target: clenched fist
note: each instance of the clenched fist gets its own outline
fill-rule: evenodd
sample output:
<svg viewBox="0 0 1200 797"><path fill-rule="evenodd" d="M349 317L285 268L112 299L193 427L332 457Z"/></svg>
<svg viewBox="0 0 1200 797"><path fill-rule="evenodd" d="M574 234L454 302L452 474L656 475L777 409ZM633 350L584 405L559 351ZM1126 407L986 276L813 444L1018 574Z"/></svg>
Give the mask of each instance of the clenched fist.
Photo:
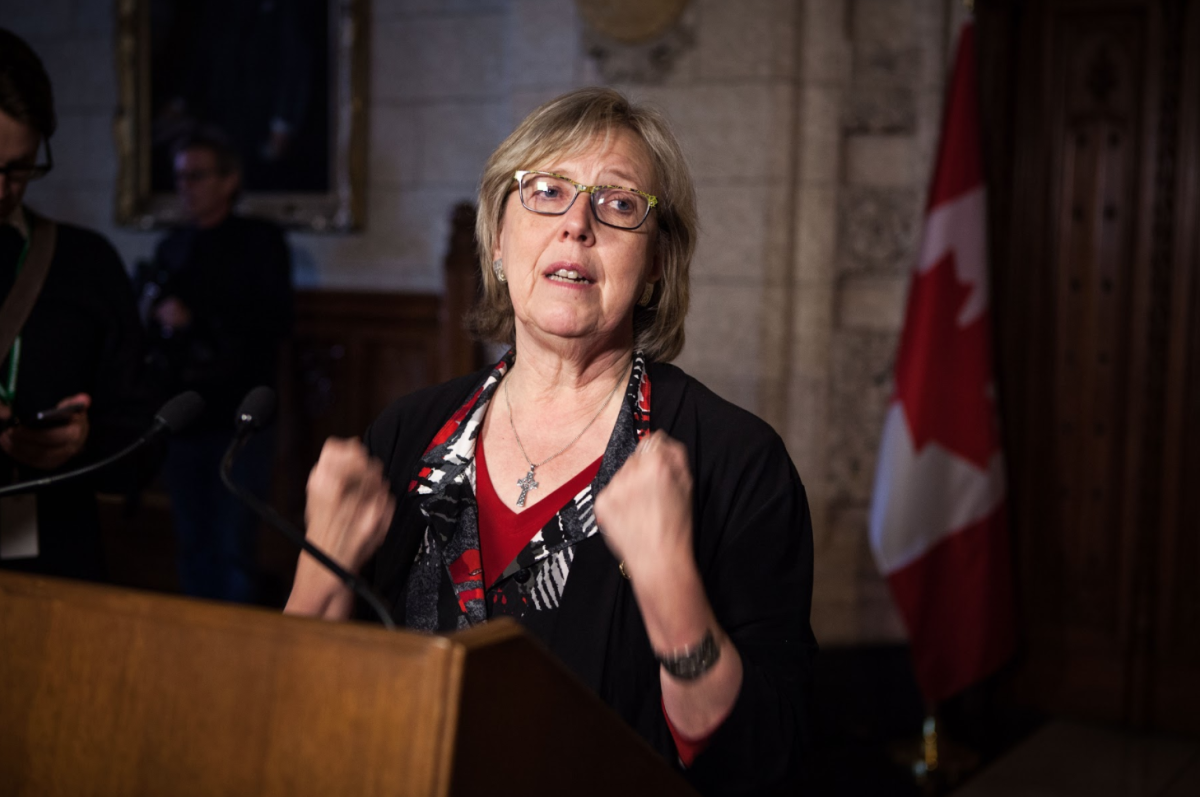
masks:
<svg viewBox="0 0 1200 797"><path fill-rule="evenodd" d="M596 519L614 556L623 563L630 579L650 578L692 559L692 480L684 445L657 430L642 442L595 500Z"/></svg>
<svg viewBox="0 0 1200 797"><path fill-rule="evenodd" d="M347 570L357 572L371 555L379 548L388 530L395 508L395 502L379 461L370 457L364 446L358 440L331 438L323 446L318 462L311 471L307 484L306 522L308 539L326 552Z"/></svg>

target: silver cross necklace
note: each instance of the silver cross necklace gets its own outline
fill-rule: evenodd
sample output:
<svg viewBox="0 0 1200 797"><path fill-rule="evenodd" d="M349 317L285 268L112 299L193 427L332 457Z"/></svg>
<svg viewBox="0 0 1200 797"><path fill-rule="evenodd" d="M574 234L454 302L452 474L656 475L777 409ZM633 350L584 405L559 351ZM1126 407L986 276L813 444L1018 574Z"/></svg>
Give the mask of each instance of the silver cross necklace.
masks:
<svg viewBox="0 0 1200 797"><path fill-rule="evenodd" d="M597 419L624 380L624 368L621 375L593 417L573 439L560 450L538 463L533 463L525 450L515 426L509 394L508 381L504 380L504 392L510 423L515 439L522 454L529 466L529 471L522 479L518 479L517 483L522 490L515 504L519 507L524 507L529 492L539 486L534 477L537 468L543 466L563 453L576 443Z"/></svg>

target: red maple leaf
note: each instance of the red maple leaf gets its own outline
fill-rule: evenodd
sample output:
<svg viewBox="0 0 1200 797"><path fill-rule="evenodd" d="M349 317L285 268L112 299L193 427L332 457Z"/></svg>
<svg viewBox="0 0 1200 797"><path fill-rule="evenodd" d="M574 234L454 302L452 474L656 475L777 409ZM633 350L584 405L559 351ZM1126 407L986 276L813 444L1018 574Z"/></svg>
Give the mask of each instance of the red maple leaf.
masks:
<svg viewBox="0 0 1200 797"><path fill-rule="evenodd" d="M989 313L985 310L963 327L957 319L973 288L967 283L959 282L955 273L954 254L950 252L927 271L914 278L908 301L905 325L897 355L895 398L901 402L912 432L916 452L932 441L983 469L987 468L989 456L999 447L990 387L992 382Z"/></svg>

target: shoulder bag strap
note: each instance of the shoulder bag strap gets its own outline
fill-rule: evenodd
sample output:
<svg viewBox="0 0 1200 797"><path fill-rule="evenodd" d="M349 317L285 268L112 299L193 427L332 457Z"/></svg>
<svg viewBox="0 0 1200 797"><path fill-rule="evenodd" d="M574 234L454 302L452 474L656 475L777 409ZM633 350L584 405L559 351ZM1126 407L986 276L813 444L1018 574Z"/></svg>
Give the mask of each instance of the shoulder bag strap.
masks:
<svg viewBox="0 0 1200 797"><path fill-rule="evenodd" d="M45 281L56 248L57 225L54 221L36 216L31 213L30 246L25 264L0 308L0 357L7 353L20 333L31 312Z"/></svg>

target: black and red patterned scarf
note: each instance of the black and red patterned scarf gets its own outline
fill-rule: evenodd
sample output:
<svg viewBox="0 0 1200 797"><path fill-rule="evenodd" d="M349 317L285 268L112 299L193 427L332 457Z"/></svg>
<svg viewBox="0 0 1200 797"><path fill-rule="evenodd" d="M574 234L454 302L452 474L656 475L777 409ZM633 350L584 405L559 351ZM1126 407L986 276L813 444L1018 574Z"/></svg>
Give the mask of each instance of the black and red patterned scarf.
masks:
<svg viewBox="0 0 1200 797"><path fill-rule="evenodd" d="M492 397L516 357L511 349L435 436L422 457L418 473L409 486L409 495L417 494L427 525L408 578L405 626L437 633L463 629L501 613L545 628L559 607L574 557L575 545L599 532L593 512L593 498L605 486L650 430L650 382L642 353L635 353L623 403L595 480L565 504L517 555L491 587L485 591L478 528L478 507L475 496L475 444Z"/></svg>

